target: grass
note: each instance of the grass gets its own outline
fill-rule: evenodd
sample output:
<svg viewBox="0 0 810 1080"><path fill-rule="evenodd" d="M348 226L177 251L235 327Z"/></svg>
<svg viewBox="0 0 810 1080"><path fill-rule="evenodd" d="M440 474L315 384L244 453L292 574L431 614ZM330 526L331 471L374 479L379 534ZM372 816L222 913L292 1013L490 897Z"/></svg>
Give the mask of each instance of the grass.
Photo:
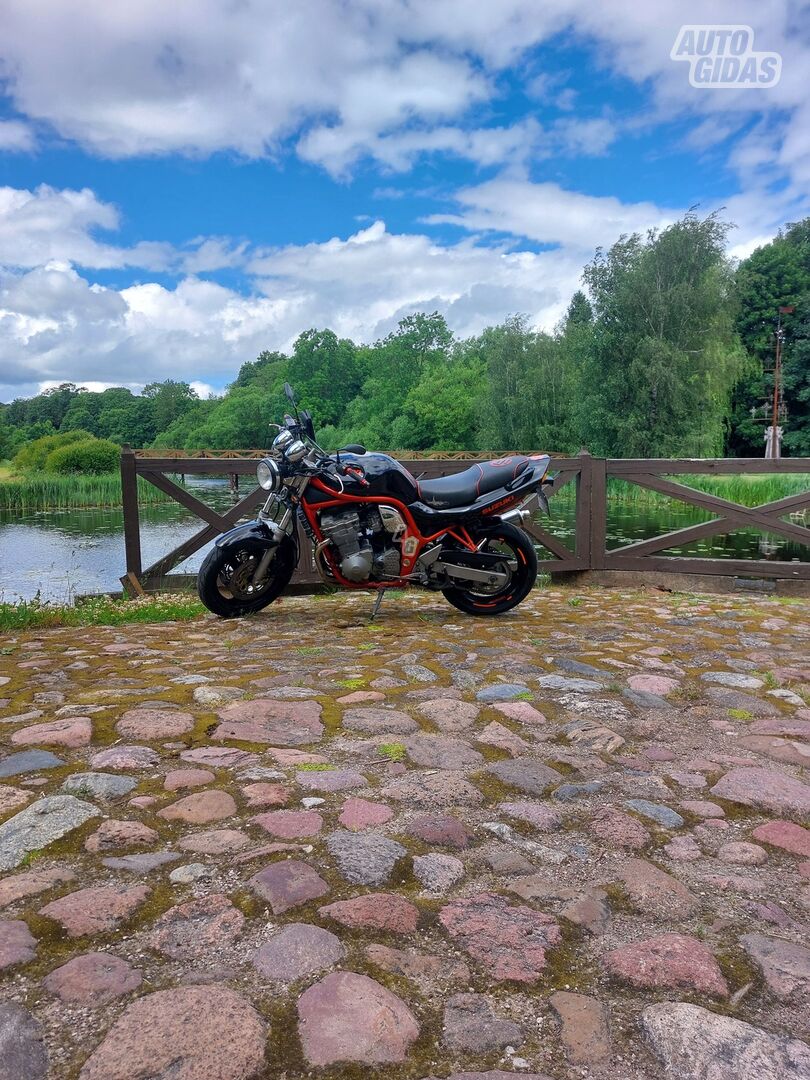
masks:
<svg viewBox="0 0 810 1080"><path fill-rule="evenodd" d="M380 744L377 749L385 757L392 761L398 762L403 760L406 755L406 748L404 744L400 743L389 743L387 744Z"/></svg>
<svg viewBox="0 0 810 1080"><path fill-rule="evenodd" d="M135 599L115 599L107 597L96 597L78 602L74 605L45 603L38 600L24 601L14 604L0 602L0 633L55 627L86 626L112 626L133 623L152 623L186 621L197 617L205 611L203 605L193 596L181 594L162 594Z"/></svg>
<svg viewBox="0 0 810 1080"><path fill-rule="evenodd" d="M0 510L18 511L56 509L72 509L96 507L120 507L122 503L120 475L116 472L96 475L71 474L67 475L45 474L21 476L12 474L8 468L4 468L0 474ZM147 482L139 479L139 499L141 503L152 504L168 502L168 497Z"/></svg>
<svg viewBox="0 0 810 1080"><path fill-rule="evenodd" d="M732 501L745 506L752 507L788 496L808 491L810 487L810 476L804 474L706 475L687 474L667 477L672 480L685 486ZM609 478L608 483L608 496L627 502L655 505L665 505L670 501L670 497L617 478Z"/></svg>
<svg viewBox="0 0 810 1080"><path fill-rule="evenodd" d="M810 474L766 474L714 475L684 474L664 477L673 482L747 506L751 507L810 490ZM609 477L607 482L608 500L622 503L656 507L668 507L672 501L681 502L667 495L644 488L616 477ZM569 483L553 498L574 500L574 487Z"/></svg>
<svg viewBox="0 0 810 1080"><path fill-rule="evenodd" d="M740 721L749 721L753 719L753 714L746 710L733 708L728 710L728 714L729 718Z"/></svg>

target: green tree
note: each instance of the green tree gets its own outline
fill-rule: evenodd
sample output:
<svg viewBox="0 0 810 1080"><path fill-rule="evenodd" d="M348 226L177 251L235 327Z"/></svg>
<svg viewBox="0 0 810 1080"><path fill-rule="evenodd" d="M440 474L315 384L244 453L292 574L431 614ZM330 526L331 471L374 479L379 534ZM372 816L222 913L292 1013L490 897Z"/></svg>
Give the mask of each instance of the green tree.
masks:
<svg viewBox="0 0 810 1080"><path fill-rule="evenodd" d="M186 382L171 380L166 380L162 382L154 382L146 385L143 390L143 396L151 401L155 427L157 431L162 431L191 408L198 399L196 391Z"/></svg>
<svg viewBox="0 0 810 1080"><path fill-rule="evenodd" d="M356 361L356 348L349 339L339 339L333 331L310 329L301 334L295 343L289 366L290 376L299 404L311 411L317 424L334 424L340 421L348 404L360 389L360 379Z"/></svg>
<svg viewBox="0 0 810 1080"><path fill-rule="evenodd" d="M62 474L72 473L91 474L100 474L113 472L118 469L120 460L120 446L107 440L91 438L84 440L78 440L54 449L48 454L43 471Z"/></svg>
<svg viewBox="0 0 810 1080"><path fill-rule="evenodd" d="M242 365L235 381L231 384L232 388L238 388L256 384L271 386L278 382L282 384L286 380L289 363L289 358L282 353L265 350L259 354L256 360L247 362Z"/></svg>
<svg viewBox="0 0 810 1080"><path fill-rule="evenodd" d="M41 436L25 443L15 456L14 465L20 472L36 472L46 470L48 459L53 452L64 448L69 445L87 441L93 438L87 431L71 430Z"/></svg>
<svg viewBox="0 0 810 1080"><path fill-rule="evenodd" d="M787 414L783 449L795 455L810 439L810 417L806 392L808 373L806 343L807 321L810 316L810 217L788 227L769 243L757 249L739 265L736 277L739 300L738 328L748 355L748 361L734 389L732 422L728 448L731 454L761 456L763 452L764 430L772 412L767 405L772 400L775 338L779 306L793 306L796 310L782 319L785 336L783 355L783 388Z"/></svg>
<svg viewBox="0 0 810 1080"><path fill-rule="evenodd" d="M712 456L722 451L732 387L740 370L743 356L734 324L736 306L732 272L725 255L725 238L730 227L713 214L703 219L692 212L662 232L621 238L607 253L600 250L583 272L594 306L593 342L584 359L580 385L579 427L592 453L625 457Z"/></svg>
<svg viewBox="0 0 810 1080"><path fill-rule="evenodd" d="M427 365L405 399L402 416L392 423L392 448L456 450L475 449L478 417L477 396L485 375L485 365L478 356L461 354L448 361Z"/></svg>
<svg viewBox="0 0 810 1080"><path fill-rule="evenodd" d="M281 393L274 394L254 386L246 386L232 390L214 405L205 421L188 436L184 444L189 449L207 448L218 449L267 449L275 433L268 425L278 421L283 413L286 402Z"/></svg>

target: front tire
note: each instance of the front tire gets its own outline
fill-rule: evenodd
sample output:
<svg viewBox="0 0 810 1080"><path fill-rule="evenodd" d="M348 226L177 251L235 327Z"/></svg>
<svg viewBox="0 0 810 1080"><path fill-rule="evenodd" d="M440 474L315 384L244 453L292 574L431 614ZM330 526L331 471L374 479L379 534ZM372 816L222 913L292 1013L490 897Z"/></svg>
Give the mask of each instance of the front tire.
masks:
<svg viewBox="0 0 810 1080"><path fill-rule="evenodd" d="M471 537L478 543L486 539L482 552L503 553L505 566L510 576L508 582L496 591L488 591L485 586L462 588L455 586L441 590L449 603L465 613L478 616L489 616L498 615L515 607L525 599L536 581L538 565L535 547L524 531L508 523L502 522L480 531L470 530Z"/></svg>
<svg viewBox="0 0 810 1080"><path fill-rule="evenodd" d="M233 618L257 612L276 600L289 583L296 565L294 546L288 538L280 544L269 567L264 581L257 586L251 584L251 576L268 545L256 540L249 540L225 549L214 547L204 560L198 573L197 588L199 598L209 611L223 618Z"/></svg>

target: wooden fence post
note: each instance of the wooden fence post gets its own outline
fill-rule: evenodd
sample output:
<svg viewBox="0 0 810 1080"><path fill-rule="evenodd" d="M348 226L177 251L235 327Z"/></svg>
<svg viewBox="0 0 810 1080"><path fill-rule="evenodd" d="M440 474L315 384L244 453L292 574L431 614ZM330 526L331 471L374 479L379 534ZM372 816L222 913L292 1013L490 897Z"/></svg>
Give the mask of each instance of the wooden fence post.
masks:
<svg viewBox="0 0 810 1080"><path fill-rule="evenodd" d="M593 459L587 449L583 446L575 457L582 466L575 480L576 501L575 506L575 552L577 559L582 561L586 570L591 568L591 555L592 469Z"/></svg>
<svg viewBox="0 0 810 1080"><path fill-rule="evenodd" d="M136 460L134 452L129 445L124 444L121 451L121 479L126 569L126 574L122 581L125 586L136 593L142 592L140 581L142 573L142 565Z"/></svg>
<svg viewBox="0 0 810 1080"><path fill-rule="evenodd" d="M607 475L607 463L605 458L591 458L591 503L590 526L590 569L603 569L606 564L606 539L607 493L606 487Z"/></svg>

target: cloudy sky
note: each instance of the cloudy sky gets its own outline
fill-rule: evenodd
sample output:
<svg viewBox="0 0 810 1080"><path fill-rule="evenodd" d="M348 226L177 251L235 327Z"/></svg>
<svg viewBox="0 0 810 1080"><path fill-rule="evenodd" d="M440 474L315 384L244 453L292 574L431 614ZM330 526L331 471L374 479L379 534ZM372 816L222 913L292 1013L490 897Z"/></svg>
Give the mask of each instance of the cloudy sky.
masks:
<svg viewBox="0 0 810 1080"><path fill-rule="evenodd" d="M328 326L357 340L373 340L413 309L442 310L456 333L468 335L516 311L549 328L559 318L595 248L632 231L663 225L690 207L727 208L733 255L744 255L785 223L810 213L810 63L810 6L797 0L654 0L294 0L138 0L3 0L0 4L0 401L68 380L92 386L181 378L218 390L263 348L287 348L303 328ZM750 25L758 50L779 52L783 62L779 85L761 89L691 87L688 64L669 56L684 23Z"/></svg>

